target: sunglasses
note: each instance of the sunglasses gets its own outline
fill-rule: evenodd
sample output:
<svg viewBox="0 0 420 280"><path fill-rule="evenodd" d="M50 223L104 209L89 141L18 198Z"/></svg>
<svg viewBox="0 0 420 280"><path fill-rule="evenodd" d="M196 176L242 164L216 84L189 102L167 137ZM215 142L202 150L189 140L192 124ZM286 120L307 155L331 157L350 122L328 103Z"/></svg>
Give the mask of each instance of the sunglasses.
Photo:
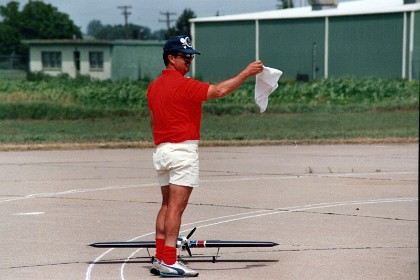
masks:
<svg viewBox="0 0 420 280"><path fill-rule="evenodd" d="M180 55L174 55L174 57L178 57L179 56L183 58L185 60L183 61L188 61L194 59L195 55L191 54L184 54Z"/></svg>

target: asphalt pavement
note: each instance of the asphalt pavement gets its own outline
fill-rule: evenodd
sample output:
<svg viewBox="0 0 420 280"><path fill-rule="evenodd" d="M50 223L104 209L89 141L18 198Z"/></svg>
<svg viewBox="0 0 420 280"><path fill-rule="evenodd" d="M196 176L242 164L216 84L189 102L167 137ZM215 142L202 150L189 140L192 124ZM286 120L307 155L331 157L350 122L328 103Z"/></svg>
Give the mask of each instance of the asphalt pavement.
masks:
<svg viewBox="0 0 420 280"><path fill-rule="evenodd" d="M279 246L264 248L220 248L192 249L193 257L188 257L186 252L179 251L185 263L199 272L200 279L364 279L419 279L418 220L418 177L419 149L417 144L358 145L299 145L236 147L200 147L201 186L194 190L183 218L181 230L185 236L193 227L198 228L191 239L209 240L275 241ZM141 149L110 149L58 151L22 151L0 152L0 279L128 279L161 279L149 274L151 250L131 248L109 249L88 247L93 242L154 240L154 220L160 204L160 195L151 161L153 149ZM217 255L217 261L213 264L212 257Z"/></svg>

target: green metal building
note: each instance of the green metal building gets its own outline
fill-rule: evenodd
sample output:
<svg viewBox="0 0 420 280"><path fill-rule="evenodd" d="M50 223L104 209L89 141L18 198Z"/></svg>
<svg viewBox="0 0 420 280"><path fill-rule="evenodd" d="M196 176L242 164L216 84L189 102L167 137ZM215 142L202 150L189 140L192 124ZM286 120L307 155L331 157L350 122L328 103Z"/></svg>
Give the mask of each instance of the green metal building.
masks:
<svg viewBox="0 0 420 280"><path fill-rule="evenodd" d="M150 41L136 41L114 41L113 44L112 59L113 57L112 66L111 77L113 80L126 79L134 80L141 79L154 79L160 75L165 66L162 58L163 46L164 42Z"/></svg>
<svg viewBox="0 0 420 280"><path fill-rule="evenodd" d="M366 0L348 2L320 7L315 5L298 8L236 15L192 19L191 23L194 48L201 51L203 55L197 56L193 66L193 76L208 81L219 81L235 74L250 62L260 58L266 66L277 68L284 72L282 79L319 79L331 77L346 77L344 76L419 79L420 74L420 0ZM311 1L318 4L323 1Z"/></svg>

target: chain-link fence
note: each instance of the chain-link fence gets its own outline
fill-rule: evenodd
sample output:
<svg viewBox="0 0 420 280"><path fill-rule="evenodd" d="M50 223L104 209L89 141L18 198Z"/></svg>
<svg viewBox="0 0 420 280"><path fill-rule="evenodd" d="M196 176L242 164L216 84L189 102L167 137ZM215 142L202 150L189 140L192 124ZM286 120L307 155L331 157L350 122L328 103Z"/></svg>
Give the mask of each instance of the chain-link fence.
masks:
<svg viewBox="0 0 420 280"><path fill-rule="evenodd" d="M15 55L11 54L13 55L0 55L0 79L22 79L26 78L26 74L29 69L28 57L26 56L21 56Z"/></svg>
<svg viewBox="0 0 420 280"><path fill-rule="evenodd" d="M28 67L28 60L27 56L13 55L0 55L0 69L7 70L20 70L27 71Z"/></svg>

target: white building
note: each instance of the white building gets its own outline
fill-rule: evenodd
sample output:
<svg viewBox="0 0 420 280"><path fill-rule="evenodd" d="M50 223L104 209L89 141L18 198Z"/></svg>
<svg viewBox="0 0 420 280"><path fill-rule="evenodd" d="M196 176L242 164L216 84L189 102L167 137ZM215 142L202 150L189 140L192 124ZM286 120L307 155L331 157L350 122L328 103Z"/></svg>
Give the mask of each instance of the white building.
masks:
<svg viewBox="0 0 420 280"><path fill-rule="evenodd" d="M108 41L78 40L32 40L27 42L30 47L30 72L42 72L49 75L56 76L60 74L67 74L73 78L79 75L88 75L93 78L103 80L111 78L112 50L112 43Z"/></svg>

